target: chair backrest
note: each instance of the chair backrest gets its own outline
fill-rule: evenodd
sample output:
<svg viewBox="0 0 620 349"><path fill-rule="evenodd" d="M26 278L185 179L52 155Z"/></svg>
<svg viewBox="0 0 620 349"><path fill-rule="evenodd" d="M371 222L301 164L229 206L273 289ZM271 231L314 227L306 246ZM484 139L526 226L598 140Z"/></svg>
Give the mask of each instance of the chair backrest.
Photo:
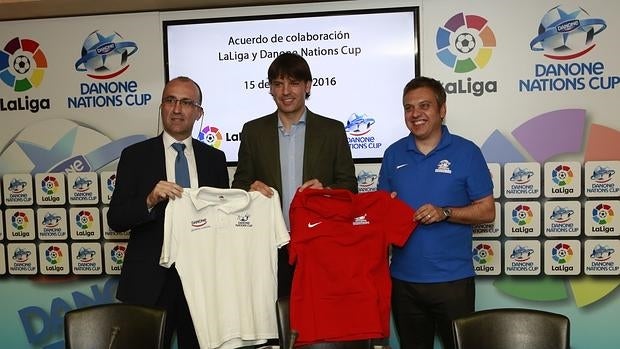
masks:
<svg viewBox="0 0 620 349"><path fill-rule="evenodd" d="M278 332L280 348L285 349L293 348L294 341L292 340L291 335L289 306L290 302L288 297L277 298L276 305L276 314L277 318Z"/></svg>
<svg viewBox="0 0 620 349"><path fill-rule="evenodd" d="M456 349L570 349L570 320L564 315L539 310L511 308L496 309L483 310L461 317L453 321L453 330Z"/></svg>
<svg viewBox="0 0 620 349"><path fill-rule="evenodd" d="M66 313L64 319L65 349L121 349L128 348L161 349L163 345L166 312L162 309L144 306L119 303L92 306L73 310Z"/></svg>
<svg viewBox="0 0 620 349"><path fill-rule="evenodd" d="M296 348L298 349L373 349L372 340L354 340L352 341L325 342L303 345Z"/></svg>

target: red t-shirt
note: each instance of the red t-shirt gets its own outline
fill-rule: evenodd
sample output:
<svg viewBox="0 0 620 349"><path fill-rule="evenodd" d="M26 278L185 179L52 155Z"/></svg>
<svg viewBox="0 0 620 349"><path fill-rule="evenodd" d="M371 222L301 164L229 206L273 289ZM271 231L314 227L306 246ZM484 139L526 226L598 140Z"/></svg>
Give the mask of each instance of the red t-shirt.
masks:
<svg viewBox="0 0 620 349"><path fill-rule="evenodd" d="M290 263L296 265L293 281L290 303L291 328L300 333L296 343L300 345L325 341L340 341L375 338L389 337L391 281L389 271L389 245L403 246L416 226L413 209L399 199L391 198L390 194L382 191L354 194L346 190L306 189L295 194L290 210L291 228L291 239L289 247Z"/></svg>

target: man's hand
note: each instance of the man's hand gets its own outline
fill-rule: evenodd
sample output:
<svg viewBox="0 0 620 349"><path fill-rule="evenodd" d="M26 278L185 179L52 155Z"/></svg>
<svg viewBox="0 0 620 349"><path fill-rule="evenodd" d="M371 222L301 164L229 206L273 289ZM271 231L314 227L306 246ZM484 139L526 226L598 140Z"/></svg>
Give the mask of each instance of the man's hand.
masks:
<svg viewBox="0 0 620 349"><path fill-rule="evenodd" d="M176 198L182 196L183 188L175 183L162 180L160 180L153 189L148 195L146 199L147 206L150 210L152 208L160 202L170 199L174 200Z"/></svg>
<svg viewBox="0 0 620 349"><path fill-rule="evenodd" d="M435 206L431 204L424 204L417 209L415 215L415 220L423 224L430 224L442 221L447 219L443 212L442 208Z"/></svg>
<svg viewBox="0 0 620 349"><path fill-rule="evenodd" d="M299 187L299 191L302 191L307 188L316 189L322 189L324 188L321 182L317 179L312 179L304 183Z"/></svg>
<svg viewBox="0 0 620 349"><path fill-rule="evenodd" d="M272 189L264 183L260 181L256 180L251 184L249 192L250 191L257 191L269 198L271 198L274 194Z"/></svg>

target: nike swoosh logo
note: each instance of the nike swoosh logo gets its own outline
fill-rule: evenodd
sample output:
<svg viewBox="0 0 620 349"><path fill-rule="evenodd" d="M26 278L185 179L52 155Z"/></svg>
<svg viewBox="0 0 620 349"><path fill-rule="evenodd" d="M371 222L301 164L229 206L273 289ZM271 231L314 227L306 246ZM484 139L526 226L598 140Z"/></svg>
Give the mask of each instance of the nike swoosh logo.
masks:
<svg viewBox="0 0 620 349"><path fill-rule="evenodd" d="M405 164L401 164L396 166L396 169L399 169L408 165L406 162Z"/></svg>
<svg viewBox="0 0 620 349"><path fill-rule="evenodd" d="M308 223L308 228L312 228L317 226L318 225L322 223L322 221L318 221L320 222L312 223Z"/></svg>

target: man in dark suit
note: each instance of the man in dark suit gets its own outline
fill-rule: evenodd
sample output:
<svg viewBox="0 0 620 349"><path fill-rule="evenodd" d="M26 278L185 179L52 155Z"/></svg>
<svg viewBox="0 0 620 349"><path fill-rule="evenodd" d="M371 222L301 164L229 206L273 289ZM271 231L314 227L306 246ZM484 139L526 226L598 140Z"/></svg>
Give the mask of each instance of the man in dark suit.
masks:
<svg viewBox="0 0 620 349"><path fill-rule="evenodd" d="M272 188L278 191L281 198L285 220L290 230L290 225L288 211L295 191L307 188L344 188L356 193L357 187L354 164L343 124L339 121L315 114L306 108L305 101L310 95L312 80L310 69L304 58L294 53L283 53L274 60L267 71L271 94L277 107L276 112L248 122L242 128L237 168L231 187L258 191L268 196L273 195ZM278 297L290 295L292 279L292 268L288 263L287 249L283 247L280 251L278 266Z"/></svg>
<svg viewBox="0 0 620 349"><path fill-rule="evenodd" d="M160 266L159 261L163 239L164 213L167 202L181 196L183 188L175 182L175 159L178 153L171 145L179 142L185 145L183 152L187 159L190 187L206 186L228 188L229 180L225 156L223 152L191 138L192 126L203 116L201 90L194 81L186 77L177 77L167 83L163 91L160 112L164 132L158 136L128 147L122 152L117 169L116 187L111 199L108 215L109 226L116 231L131 230L116 297L123 302L156 306L167 309L165 344L169 349L173 332L177 332L179 349L200 348L178 274L174 267L168 269Z"/></svg>

